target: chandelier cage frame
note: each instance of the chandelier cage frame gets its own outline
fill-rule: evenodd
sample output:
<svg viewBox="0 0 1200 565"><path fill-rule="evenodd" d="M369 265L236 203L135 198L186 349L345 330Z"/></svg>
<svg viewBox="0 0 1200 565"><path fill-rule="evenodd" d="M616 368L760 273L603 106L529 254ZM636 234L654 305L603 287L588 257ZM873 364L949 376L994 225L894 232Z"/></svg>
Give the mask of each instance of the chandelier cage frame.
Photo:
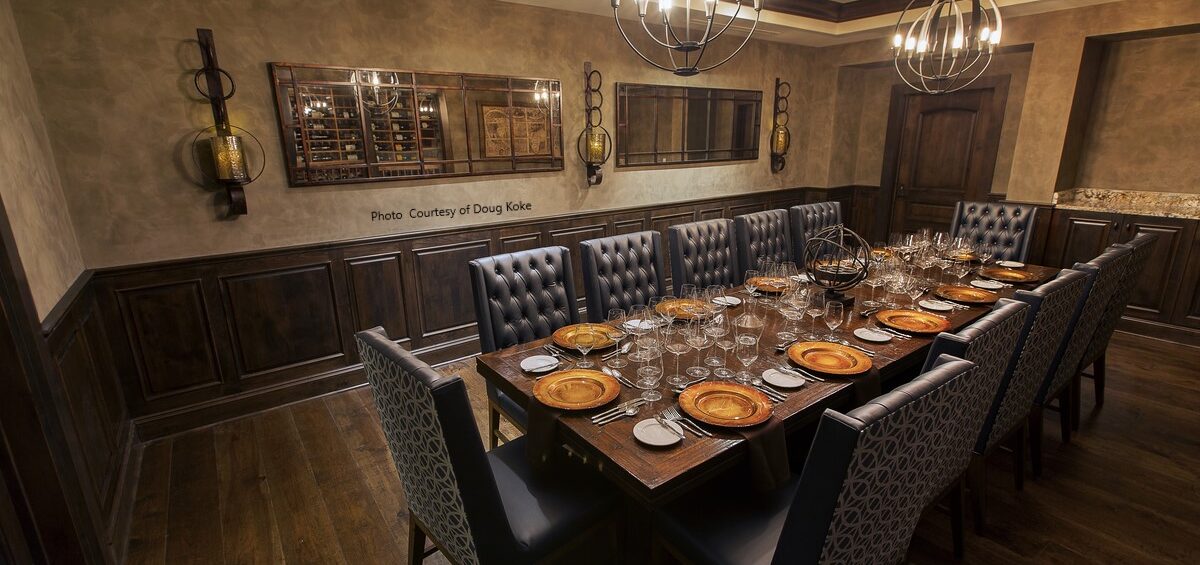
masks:
<svg viewBox="0 0 1200 565"><path fill-rule="evenodd" d="M704 15L703 35L697 40L692 37L692 0L661 0L657 2L662 19L662 40L650 28L647 22L650 0L634 0L641 25L646 34L657 46L666 48L670 62L670 67L656 61L636 47L622 24L619 12L621 0L611 0L616 25L622 37L630 48L643 60L654 67L684 77L693 76L720 67L729 61L745 47L757 29L765 0L724 0L737 6L727 22L719 25L719 30L713 35L714 22L720 0L698 0L703 5ZM755 15L750 31L734 51L717 63L704 67L700 66L709 46L723 36L740 14L744 5L752 5ZM676 1L680 2L684 12L682 35L676 28L676 22L672 22L671 13ZM675 58L678 52L683 58L682 66Z"/></svg>
<svg viewBox="0 0 1200 565"><path fill-rule="evenodd" d="M1002 36L1003 22L996 0L921 0L931 2L904 30L905 20L919 0L911 0L901 14L894 29L892 46L894 66L901 79L914 90L929 94L942 94L955 92L969 86L986 72ZM960 2L970 2L969 19L964 22L964 13L959 6Z"/></svg>

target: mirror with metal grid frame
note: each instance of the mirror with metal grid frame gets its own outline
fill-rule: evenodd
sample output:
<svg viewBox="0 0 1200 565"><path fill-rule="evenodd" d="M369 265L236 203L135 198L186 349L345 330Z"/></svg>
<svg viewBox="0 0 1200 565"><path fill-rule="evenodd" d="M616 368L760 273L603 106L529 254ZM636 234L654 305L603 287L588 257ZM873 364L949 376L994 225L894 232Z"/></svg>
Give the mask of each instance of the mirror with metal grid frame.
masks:
<svg viewBox="0 0 1200 565"><path fill-rule="evenodd" d="M617 97L616 167L638 167L758 159L759 153L762 91L618 83L616 87Z"/></svg>

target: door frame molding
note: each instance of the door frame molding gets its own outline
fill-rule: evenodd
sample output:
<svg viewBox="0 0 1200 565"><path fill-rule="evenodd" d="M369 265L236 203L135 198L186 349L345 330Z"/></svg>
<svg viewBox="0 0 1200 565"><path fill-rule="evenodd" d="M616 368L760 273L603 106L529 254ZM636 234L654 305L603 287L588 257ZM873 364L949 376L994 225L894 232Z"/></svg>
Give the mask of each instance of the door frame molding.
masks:
<svg viewBox="0 0 1200 565"><path fill-rule="evenodd" d="M891 228L894 195L899 163L899 153L907 110L907 102L910 96L928 95L914 90L906 84L901 83L893 85L890 98L881 180L875 213L876 223L872 228L876 239L886 240ZM980 76L974 83L958 92L990 89L994 90L993 105L1000 107L1001 131L1007 106L1011 74ZM1000 146L997 138L996 151Z"/></svg>

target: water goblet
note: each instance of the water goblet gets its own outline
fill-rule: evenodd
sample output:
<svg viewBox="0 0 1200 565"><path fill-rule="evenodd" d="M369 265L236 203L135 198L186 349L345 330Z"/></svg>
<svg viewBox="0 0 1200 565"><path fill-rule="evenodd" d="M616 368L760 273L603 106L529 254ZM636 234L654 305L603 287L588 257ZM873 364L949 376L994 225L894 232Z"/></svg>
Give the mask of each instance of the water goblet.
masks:
<svg viewBox="0 0 1200 565"><path fill-rule="evenodd" d="M703 320L699 317L694 317L688 324L685 342L697 352L697 364L692 366L687 369L687 374L694 378L704 378L710 375L711 371L706 367L701 364L700 352L712 344L711 338L705 333Z"/></svg>
<svg viewBox="0 0 1200 565"><path fill-rule="evenodd" d="M727 325L723 323L724 318L724 314L719 312L715 312L702 322L703 331L711 340L709 347L713 345L728 333ZM704 361L707 366L715 368L719 367L723 365L723 359L712 352Z"/></svg>
<svg viewBox="0 0 1200 565"><path fill-rule="evenodd" d="M750 382L751 378L748 368L757 360L759 353L758 348L759 338L751 334L740 334L736 336L737 349L736 347L736 356L742 366L742 370L736 373L735 378L739 383L746 384Z"/></svg>
<svg viewBox="0 0 1200 565"><path fill-rule="evenodd" d="M626 314L624 310L619 308L609 309L607 318L608 322L611 327L608 329L610 338L614 340L615 344L615 352L611 359L607 362L607 366L611 368L618 369L627 366L628 362L621 356L621 342L628 334L627 330L624 324L626 318Z"/></svg>
<svg viewBox="0 0 1200 565"><path fill-rule="evenodd" d="M834 332L842 323L844 319L844 307L843 303L835 300L828 300L825 304L825 308L823 314L823 320L829 331L827 339L834 342L836 339Z"/></svg>
<svg viewBox="0 0 1200 565"><path fill-rule="evenodd" d="M649 348L643 348L639 345L638 358L643 364L637 368L637 379L635 383L639 389L643 390L641 397L648 402L654 402L662 399L662 394L656 389L661 379L663 371L661 364L662 354L654 351Z"/></svg>
<svg viewBox="0 0 1200 565"><path fill-rule="evenodd" d="M673 387L681 386L689 380L680 370L680 357L685 353L690 350L690 346L686 342L686 333L682 331L675 333L673 336L666 338L666 350L675 356L675 369L674 374L667 378L667 383Z"/></svg>

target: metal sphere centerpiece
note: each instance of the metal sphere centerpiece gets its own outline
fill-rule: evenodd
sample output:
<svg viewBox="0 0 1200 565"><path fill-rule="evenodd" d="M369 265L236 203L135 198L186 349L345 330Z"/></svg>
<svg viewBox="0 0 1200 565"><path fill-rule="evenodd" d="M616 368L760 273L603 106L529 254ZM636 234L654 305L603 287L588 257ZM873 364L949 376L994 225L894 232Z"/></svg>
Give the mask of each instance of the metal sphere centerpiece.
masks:
<svg viewBox="0 0 1200 565"><path fill-rule="evenodd" d="M816 285L825 289L827 299L842 302L848 306L852 304L854 299L844 293L856 286L868 277L871 253L871 248L863 238L842 224L837 224L820 230L807 239L804 248L804 269L811 281Z"/></svg>

